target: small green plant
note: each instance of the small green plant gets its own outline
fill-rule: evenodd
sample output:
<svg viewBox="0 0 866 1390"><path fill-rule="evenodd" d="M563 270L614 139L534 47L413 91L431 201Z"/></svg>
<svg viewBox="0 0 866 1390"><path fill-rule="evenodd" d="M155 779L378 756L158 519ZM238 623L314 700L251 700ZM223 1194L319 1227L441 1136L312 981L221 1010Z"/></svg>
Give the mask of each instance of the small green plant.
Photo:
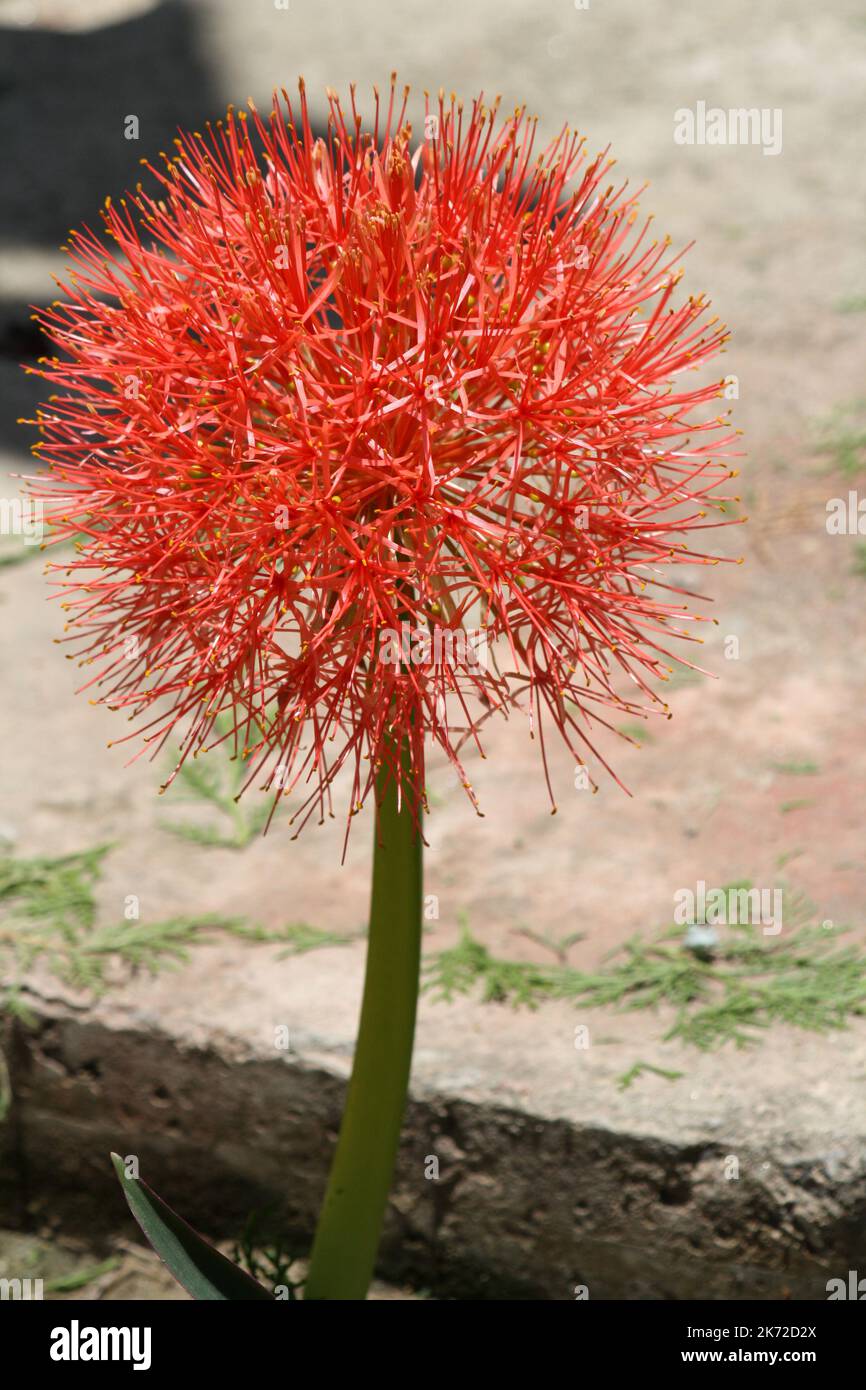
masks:
<svg viewBox="0 0 866 1390"><path fill-rule="evenodd" d="M787 864L804 853L803 848L794 848L779 855L776 859L776 868L780 870L784 868Z"/></svg>
<svg viewBox="0 0 866 1390"><path fill-rule="evenodd" d="M538 933L528 927L518 928L518 934L551 952L561 965L568 965L568 954L572 946L585 939L587 934L582 931L571 932L560 938L554 938L548 933Z"/></svg>
<svg viewBox="0 0 866 1390"><path fill-rule="evenodd" d="M238 799L249 775L249 765L239 752L233 752L232 725L227 716L219 716L214 725L214 741L217 746L207 759L185 759L178 770L176 800L196 803L217 813L217 825L161 819L160 826L172 834L200 845L238 850L244 849L261 834L271 813L273 798L267 798L267 804L252 806Z"/></svg>
<svg viewBox="0 0 866 1390"><path fill-rule="evenodd" d="M12 919L27 924L49 922L60 932L72 934L78 929L89 929L94 925L97 909L92 887L99 876L103 859L112 845L104 844L83 851L55 857L18 858L8 855L0 856L0 909Z"/></svg>
<svg viewBox="0 0 866 1390"><path fill-rule="evenodd" d="M105 844L72 854L54 857L19 858L0 854L0 976L5 982L0 989L0 1010L31 1018L23 997L24 978L37 962L45 963L54 976L74 988L100 994L106 986L107 965L113 960L151 973L187 961L190 948L219 931L251 942L283 944L286 948L277 958L302 954L321 947L347 944L360 933L338 933L298 922L272 929L218 914L194 916L179 915L155 921L131 920L99 924L94 888L110 845ZM0 1068L0 1116L5 1102Z"/></svg>
<svg viewBox="0 0 866 1390"><path fill-rule="evenodd" d="M307 953L312 950L330 946L345 945L358 938L363 933L359 932L341 934L318 928L304 922L286 924L282 928L270 929L255 925L233 924L232 929L233 934L258 943L287 943L287 949L279 954L278 959Z"/></svg>
<svg viewBox="0 0 866 1390"><path fill-rule="evenodd" d="M853 573L859 577L866 578L866 541L858 541L855 546L855 558L853 568Z"/></svg>
<svg viewBox="0 0 866 1390"><path fill-rule="evenodd" d="M817 432L817 448L819 453L829 458L834 468L849 476L861 473L866 465L866 399L858 398L837 407L831 415L819 424Z"/></svg>
<svg viewBox="0 0 866 1390"><path fill-rule="evenodd" d="M760 928L745 924L719 927L720 945L708 953L689 950L683 942L683 927L671 927L649 942L636 935L594 973L583 972L561 963L546 966L498 959L476 940L463 920L457 945L435 954L424 963L425 988L444 1001L479 988L484 1000L534 1008L548 999L570 999L583 1008L612 1007L623 1010L673 1008L676 1017L663 1036L709 1051L731 1041L739 1048L755 1041L762 1031L776 1022L819 1032L845 1027L852 1018L866 1015L866 954L857 947L837 947L842 928L813 924L814 912L803 897L786 893L783 905L784 937L764 937ZM728 887L749 888L748 881Z"/></svg>
<svg viewBox="0 0 866 1390"><path fill-rule="evenodd" d="M617 1078L617 1086L619 1090L626 1090L638 1079L645 1074L650 1073L671 1081L681 1079L684 1073L679 1071L662 1068L643 1061L639 1061Z"/></svg>
<svg viewBox="0 0 866 1390"><path fill-rule="evenodd" d="M464 915L460 920L460 937L456 946L439 951L422 964L422 992L433 992L435 998L450 1003L457 994L467 994L480 984L482 999L486 1002L510 1003L516 1007L522 1005L536 1009L540 1000L553 994L556 967L504 960L494 957L485 946L473 938Z"/></svg>
<svg viewBox="0 0 866 1390"><path fill-rule="evenodd" d="M653 742L653 735L644 722L633 722L619 726L618 732L628 739L639 744L649 743Z"/></svg>
<svg viewBox="0 0 866 1390"><path fill-rule="evenodd" d="M232 1259L253 1278L271 1292L279 1291L281 1298L287 1301L296 1301L304 1280L293 1277L293 1267L297 1264L298 1256L290 1250L281 1237L267 1239L260 1233L270 1211L253 1211L248 1218L243 1231L233 1247Z"/></svg>
<svg viewBox="0 0 866 1390"><path fill-rule="evenodd" d="M843 297L836 301L834 307L837 312L844 314L866 312L866 295L852 295Z"/></svg>
<svg viewBox="0 0 866 1390"><path fill-rule="evenodd" d="M103 1277L118 1267L121 1263L119 1257L113 1256L94 1266L88 1266L75 1271L69 1274L58 1277L45 1282L45 1292L51 1294L66 1294L76 1292Z"/></svg>
<svg viewBox="0 0 866 1390"><path fill-rule="evenodd" d="M23 979L37 962L44 962L53 975L74 988L99 993L105 988L107 963L117 959L132 968L144 968L152 972L186 959L189 947L211 931L238 929L240 922L218 916L174 917L154 922L124 920L118 923L98 924L94 887L110 845L101 845L80 852L56 857L19 858L0 855L0 974L5 982L0 991L0 1009L29 1020L30 1013L23 998Z"/></svg>

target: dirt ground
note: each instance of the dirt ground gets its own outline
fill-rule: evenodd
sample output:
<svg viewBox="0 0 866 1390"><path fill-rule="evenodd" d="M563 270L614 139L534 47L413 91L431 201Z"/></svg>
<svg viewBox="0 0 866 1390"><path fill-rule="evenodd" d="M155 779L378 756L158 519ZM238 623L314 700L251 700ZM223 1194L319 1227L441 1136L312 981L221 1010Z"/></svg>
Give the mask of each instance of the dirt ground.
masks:
<svg viewBox="0 0 866 1390"><path fill-rule="evenodd" d="M733 333L725 369L740 380L735 422L743 429L742 512L750 523L718 534L720 549L747 562L698 571L693 580L718 619L699 658L710 675L671 683L672 721L651 721L639 747L612 737L600 742L633 795L602 778L598 796L574 788L572 758L551 739L548 750L559 810L550 816L537 748L518 718L488 728L485 762L469 754L468 767L485 816L480 821L447 768L434 759L426 891L439 897L439 920L430 924L427 948L453 943L463 914L478 937L501 956L546 958L522 929L555 939L582 931L568 959L588 967L630 936L670 923L678 888L743 880L804 892L819 919L850 925L865 942L866 850L863 823L866 770L866 567L862 539L826 533L826 502L866 483L866 451L846 437L862 430L866 260L862 142L866 81L866 18L856 0L821 8L802 0L734 0L716 7L675 0L593 0L585 11L564 0L482 0L346 5L339 0L292 0L289 10L205 1L183 8L214 100L266 99L271 86L290 85L301 70L312 92L385 81L392 66L413 86L502 93L505 105L526 101L551 135L566 120L589 133L591 149L609 143L632 182L652 181L643 202L678 245L693 240L683 285L708 294ZM0 831L17 854L56 853L114 840L99 898L106 916L118 917L128 894L136 894L147 917L218 910L274 926L297 919L334 931L357 930L365 920L370 862L370 815L355 822L346 865L339 866L344 824L339 819L292 841L284 824L240 852L188 845L159 827L173 808L155 794L163 771L140 761L124 772L116 719L75 696L76 672L52 643L61 626L36 560L0 569L0 627L5 669L0 698L4 734ZM24 301L48 296L55 252L34 221L26 239L7 238L0 292L10 325L0 378L4 415L21 413L27 397L14 368ZM673 141L674 112L702 100L709 106L781 108L785 141L777 157L754 146L680 146ZM95 5L29 5L44 24L77 26ZM3 456L9 474L25 464L24 439ZM99 90L75 121L101 121ZM463 1008L455 1026L483 1026L484 1004L476 1004L474 1025ZM170 56L153 83L178 81ZM657 1038L659 1020L642 1014L638 1026ZM15 5L0 3L0 23L13 23ZM725 659L725 642L738 638L738 659ZM836 451L821 448L827 421ZM119 19L133 6L111 5Z"/></svg>
<svg viewBox="0 0 866 1390"><path fill-rule="evenodd" d="M101 1251L105 1258L95 1259L92 1248L83 1243L65 1242L48 1237L34 1237L17 1232L0 1230L0 1278L43 1279L43 1298L56 1300L91 1301L187 1300L188 1296L150 1249L125 1241L114 1241L109 1252ZM414 1298L412 1293L375 1280L369 1296L372 1301L394 1301ZM290 1274L294 1280L302 1272L296 1268ZM225 1252L231 1257L234 1253L227 1248Z"/></svg>

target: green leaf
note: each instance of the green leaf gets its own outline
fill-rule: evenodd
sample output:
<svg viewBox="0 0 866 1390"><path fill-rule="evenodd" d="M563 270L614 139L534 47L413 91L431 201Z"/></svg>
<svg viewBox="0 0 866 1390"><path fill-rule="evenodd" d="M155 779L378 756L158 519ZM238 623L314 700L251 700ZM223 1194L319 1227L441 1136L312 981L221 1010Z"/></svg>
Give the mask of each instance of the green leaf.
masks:
<svg viewBox="0 0 866 1390"><path fill-rule="evenodd" d="M170 1208L140 1179L130 1178L126 1173L122 1157L112 1152L111 1158L131 1211L148 1241L176 1279L198 1301L274 1300L269 1292L200 1236Z"/></svg>

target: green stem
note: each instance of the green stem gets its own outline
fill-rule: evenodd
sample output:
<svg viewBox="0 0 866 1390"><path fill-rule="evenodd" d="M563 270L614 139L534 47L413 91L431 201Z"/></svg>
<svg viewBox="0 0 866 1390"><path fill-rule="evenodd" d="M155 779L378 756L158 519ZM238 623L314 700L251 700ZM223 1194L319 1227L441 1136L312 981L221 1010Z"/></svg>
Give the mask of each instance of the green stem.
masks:
<svg viewBox="0 0 866 1390"><path fill-rule="evenodd" d="M422 842L405 795L399 808L396 781L382 766L377 783L378 822L375 833L372 889L365 985L354 1061L338 1143L317 1228L304 1293L305 1299L348 1300L365 1298L371 1280L396 1159L410 1073L419 982L422 891ZM406 787L410 784L411 762L407 743L400 752Z"/></svg>

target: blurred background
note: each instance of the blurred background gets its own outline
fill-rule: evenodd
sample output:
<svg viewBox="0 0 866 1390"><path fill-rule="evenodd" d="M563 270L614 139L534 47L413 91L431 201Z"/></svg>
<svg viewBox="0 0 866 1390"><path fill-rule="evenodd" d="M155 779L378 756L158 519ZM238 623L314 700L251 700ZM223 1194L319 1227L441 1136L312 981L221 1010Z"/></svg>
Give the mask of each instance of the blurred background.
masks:
<svg viewBox="0 0 866 1390"><path fill-rule="evenodd" d="M20 370L46 350L29 308L52 298L66 233L139 179L139 160L169 147L175 133L305 78L314 111L324 112L324 88L386 88L392 68L413 87L416 115L424 88L502 96L504 108L526 103L550 138L567 122L613 153L661 232L689 250L683 289L705 293L733 332L723 370L736 378L735 422L743 431L741 526L718 533L721 551L747 561L689 575L716 617L696 672L678 672L670 689L673 719L624 728L601 745L634 795L605 782L595 798L578 789L566 749L549 748L560 814L550 817L537 748L518 719L489 730L486 762L469 761L485 818L480 822L445 766L434 762L426 891L437 899L426 939L435 978L462 948L477 989L422 1011L413 1108L383 1268L394 1283L451 1295L571 1298L578 1281L607 1297L824 1296L824 1280L866 1253L864 969L866 709L866 532L828 533L828 502L866 495L864 124L866 17L857 1L741 0L703 7L676 0L429 0L244 0L0 0L0 433L4 497L15 498L32 436L14 422L31 413L44 388ZM228 1239L251 1208L276 1203L301 1252L324 1175L351 1048L363 959L370 825L357 822L344 867L340 819L293 842L284 825L257 837L258 806L234 811L230 768L158 800L164 765L125 762L113 716L74 696L76 673L52 642L62 627L35 547L0 534L3 766L1 793L0 973L7 982L6 1158L0 1192L12 1268L27 1259L77 1296L166 1296L132 1246L114 1265L124 1215L102 1158L108 1145L145 1155L156 1186L215 1236ZM539 965L591 974L636 935L647 944L671 924L678 889L748 883L786 895L782 997L761 998L762 973L741 1013L755 1042L737 1048L735 999L715 1031L705 1022L667 1042L682 1005L675 980L642 945L635 994L620 979L608 1002L645 1002L660 979L660 1010L586 1011L539 985L531 1012L494 1002ZM782 146L676 144L675 112L697 104L782 111ZM146 940L137 961L105 939L83 967L62 933L112 930L133 921ZM153 978L142 965L165 963L165 942L190 948L182 971ZM828 972L820 943L844 929L845 966ZM207 928L216 916L276 939L257 942ZM418 1182L425 1154L442 1154L443 1183ZM290 1026L292 1055L274 1060L273 1028ZM43 934L34 958L20 952L20 924ZM723 1158L742 1162L741 1182L720 1184ZM483 944L495 966L470 955L466 940Z"/></svg>

